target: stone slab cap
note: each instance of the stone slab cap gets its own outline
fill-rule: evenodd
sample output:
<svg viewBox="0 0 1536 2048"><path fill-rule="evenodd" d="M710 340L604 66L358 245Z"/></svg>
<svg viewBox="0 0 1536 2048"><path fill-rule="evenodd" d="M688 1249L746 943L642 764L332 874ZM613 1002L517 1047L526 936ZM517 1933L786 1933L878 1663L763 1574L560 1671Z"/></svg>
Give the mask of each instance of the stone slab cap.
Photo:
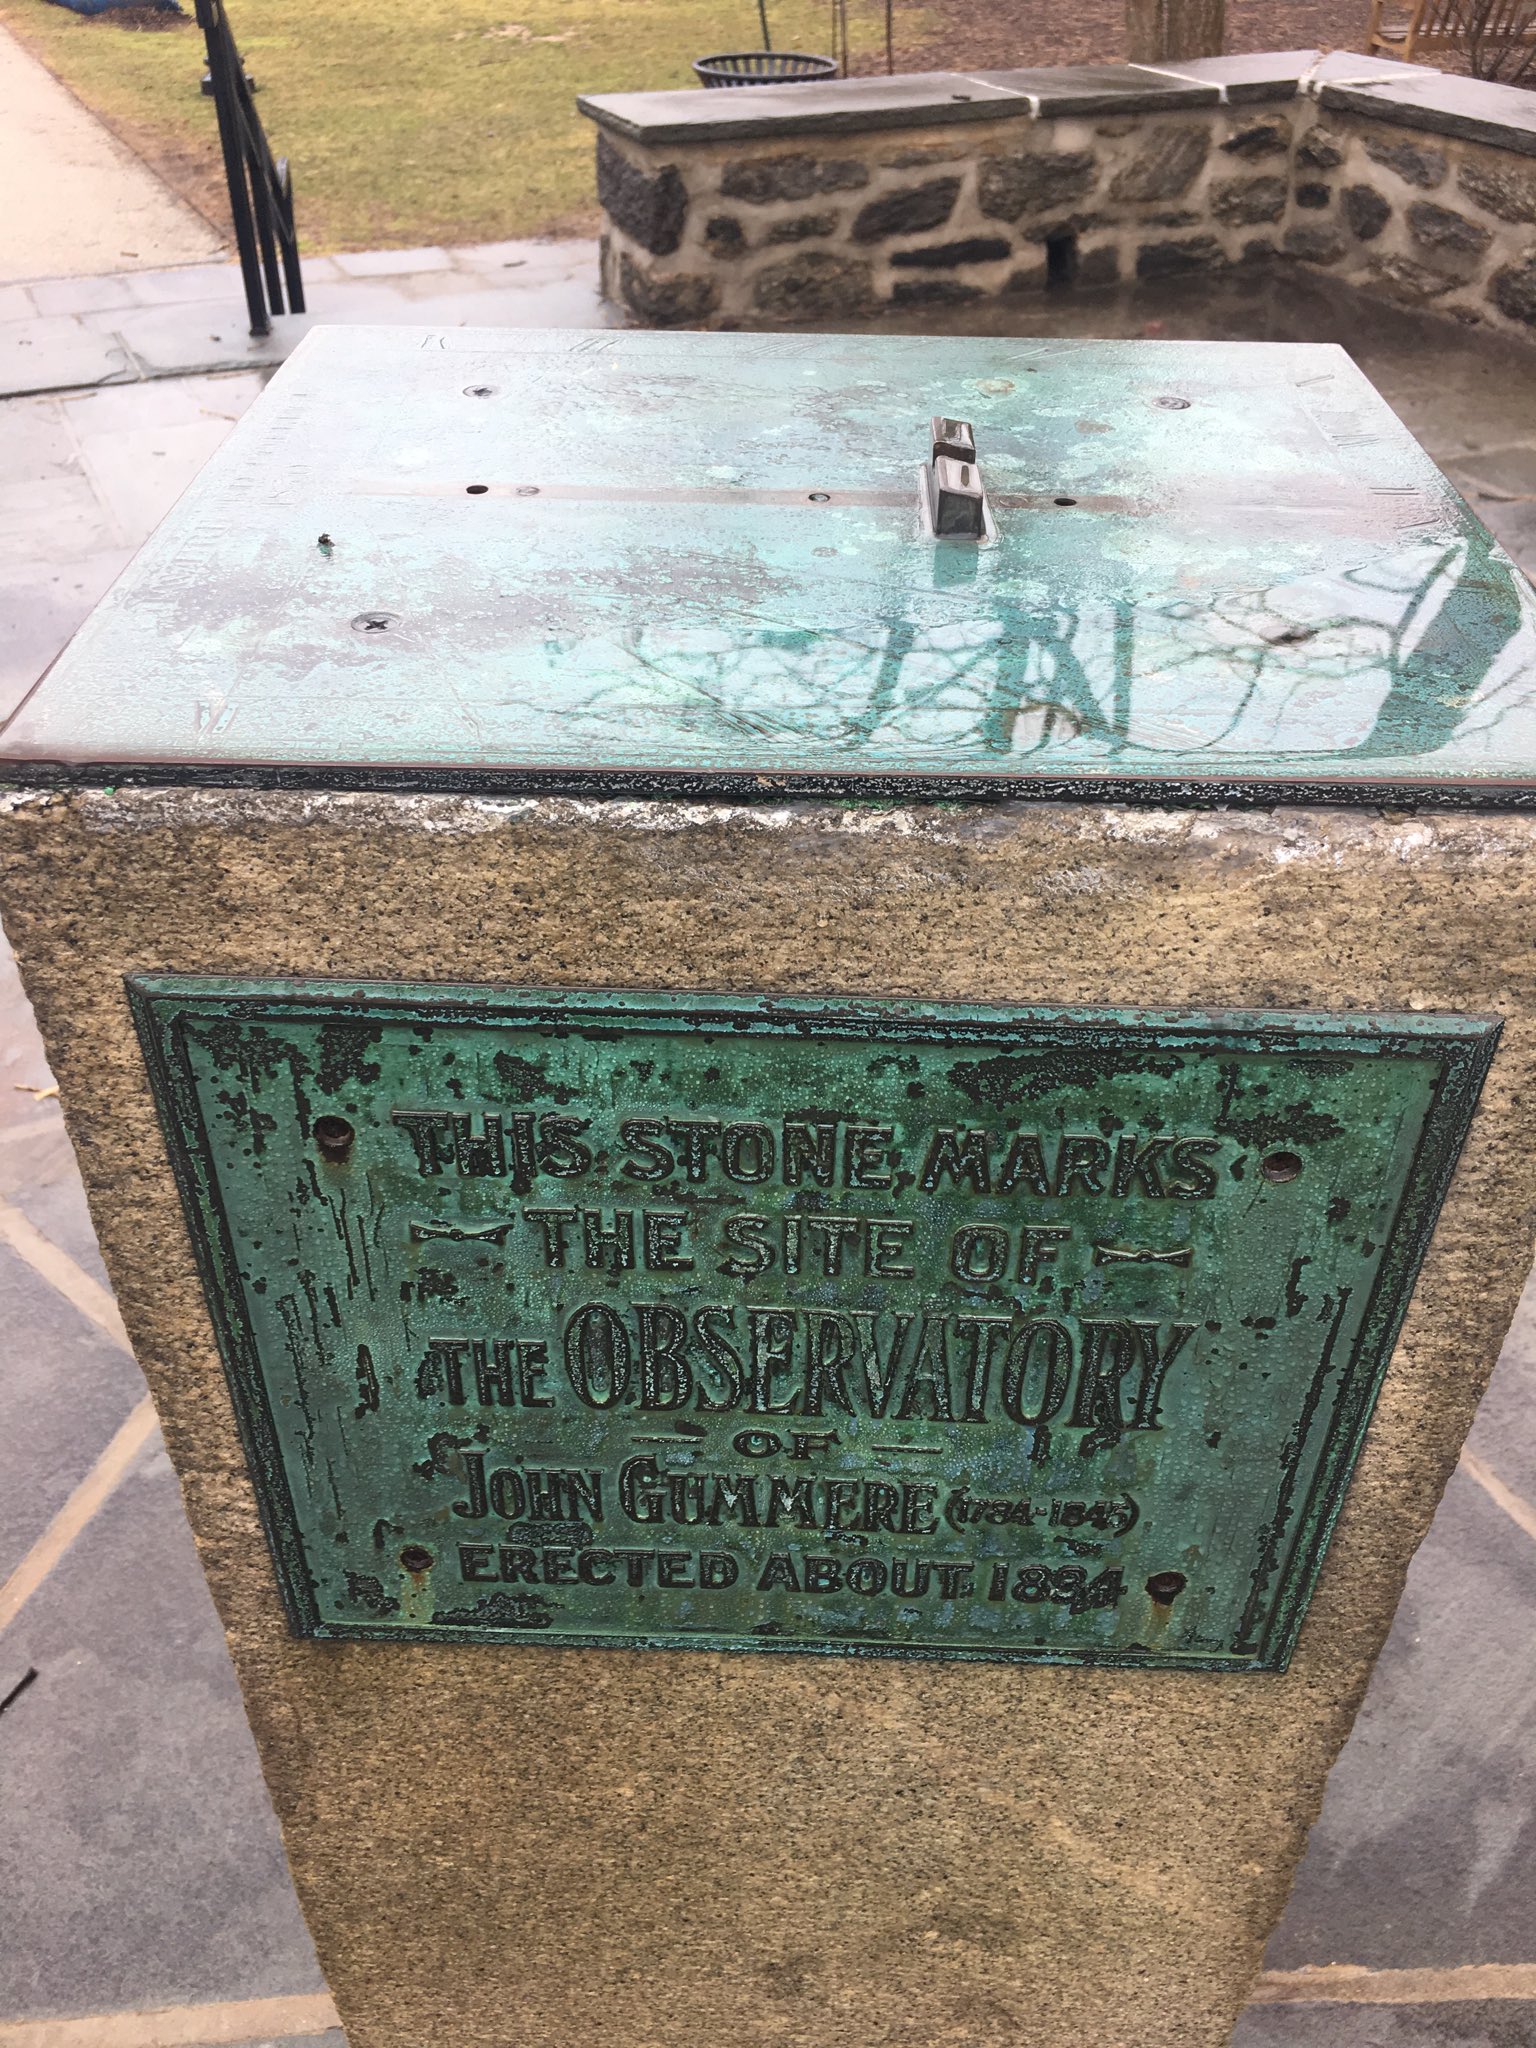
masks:
<svg viewBox="0 0 1536 2048"><path fill-rule="evenodd" d="M600 125L645 144L687 141L728 141L796 134L853 132L1047 114L1146 111L1217 102L1221 95L1214 87L1140 67L1106 65L958 73L945 72L804 82L725 93L687 90L580 96L577 108Z"/></svg>
<svg viewBox="0 0 1536 2048"><path fill-rule="evenodd" d="M1171 61L1154 67L1139 66L1193 84L1214 86L1222 102L1232 104L1286 100L1296 96L1304 80L1313 74L1323 55L1316 48L1263 53L1246 53L1212 58Z"/></svg>
<svg viewBox="0 0 1536 2048"><path fill-rule="evenodd" d="M1528 585L1341 348L1308 344L352 327L313 330L0 735L0 783L159 783L659 795L1042 796L1155 803L1308 801L1536 806L1536 603ZM918 490L935 414L971 422L997 535L979 547L942 546L924 528Z"/></svg>
<svg viewBox="0 0 1536 2048"><path fill-rule="evenodd" d="M1296 50L1183 61L1155 68L1173 78L1216 86L1225 103L1286 99L1304 91L1324 105L1528 154L1536 154L1536 91L1471 79L1426 67L1344 51ZM1003 82L1025 76L1005 72L977 74ZM1041 113L1061 111L1042 102Z"/></svg>
<svg viewBox="0 0 1536 2048"><path fill-rule="evenodd" d="M766 86L726 92L681 90L578 96L577 109L601 126L644 143L749 139L804 133L854 132L1018 116L1029 111L1018 91L960 73L938 72Z"/></svg>
<svg viewBox="0 0 1536 2048"><path fill-rule="evenodd" d="M1086 65L824 80L725 93L688 90L580 96L577 108L601 126L648 145L757 139L1018 118L1163 111L1188 106L1279 101L1308 91L1327 103L1536 154L1536 95L1511 86L1492 85L1356 52L1306 49L1183 61L1159 66Z"/></svg>
<svg viewBox="0 0 1536 2048"><path fill-rule="evenodd" d="M1400 77L1417 87L1441 74L1352 52L1306 49L1177 62L1160 66L1092 65L926 73L803 82L730 93L685 90L580 96L577 108L601 126L645 144L742 140L815 133L853 133L885 128L944 125L1027 115L1044 118L1112 112L1155 112L1190 106L1284 100L1329 81L1389 84ZM1508 87L1491 90L1529 99Z"/></svg>
<svg viewBox="0 0 1536 2048"><path fill-rule="evenodd" d="M1367 80L1381 82L1399 78L1410 80L1441 75L1431 67L1418 63L1408 63L1336 48L1322 54L1308 70L1304 82L1307 88L1314 90L1324 83L1336 80Z"/></svg>
<svg viewBox="0 0 1536 2048"><path fill-rule="evenodd" d="M1104 112L1151 112L1219 103L1220 91L1211 83L1185 79L1167 71L1144 66L1090 66L1029 68L977 72L975 78L1027 97L1032 114L1046 118Z"/></svg>
<svg viewBox="0 0 1536 2048"><path fill-rule="evenodd" d="M1316 93L1321 105L1536 157L1536 93L1518 87L1423 70L1416 67L1403 67L1411 76L1377 80L1374 68L1352 79L1339 76L1319 82Z"/></svg>

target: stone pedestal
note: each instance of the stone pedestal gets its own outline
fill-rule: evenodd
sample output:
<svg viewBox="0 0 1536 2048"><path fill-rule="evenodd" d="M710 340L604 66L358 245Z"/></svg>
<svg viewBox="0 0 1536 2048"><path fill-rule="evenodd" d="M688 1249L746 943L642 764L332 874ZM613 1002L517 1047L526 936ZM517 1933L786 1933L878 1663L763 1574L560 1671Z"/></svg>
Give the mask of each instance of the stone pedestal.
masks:
<svg viewBox="0 0 1536 2048"><path fill-rule="evenodd" d="M1136 2043L1139 2048L1226 2040L1429 1520L1512 1314L1530 1260L1536 1020L1527 909L1536 879L1528 592L1338 352L1320 349L348 332L312 338L4 735L3 908L36 1007L125 1319L163 1419L295 1873L352 2048L499 2048L506 2040ZM613 1611L571 1560L704 1546L575 1495L500 1541L473 1493L477 1448L575 1413L571 1353L508 1352L492 1398L451 1390L496 1361L440 1279L503 1259L519 1315L533 1299L523 1209L581 1208L559 1128L516 1185L519 1117L586 1117L593 1148L631 1097L664 1084L635 1065L603 1102L520 1067L507 1035L489 1100L478 1082L382 1106L394 1003L431 1060L482 991L717 993L863 1002L866 1075L891 1091L915 1030L966 1029L1015 1048L1008 1074L969 1081L976 1127L1001 1134L1054 1121L1044 1189L986 1194L979 1225L1054 1231L1069 1303L1012 1262L997 1291L955 1282L972 1313L1050 1315L1085 1343L1111 1283L1177 1307L1239 1283L1201 1232L1208 1162L1221 1214L1273 1217L1276 1269L1252 1283L1251 1328L1209 1318L1170 1367L1160 1401L1057 1404L1055 1449L1018 1432L1013 1505L1079 1496L1091 1506L1134 1453L1142 1519L1079 1525L1063 1550L1052 1523L1006 1533L1058 1577L991 1610L986 1576L905 1642L820 1634L794 1598L761 1650L674 1647L704 1591L625 1625L665 1647L564 1646L599 1642ZM1279 1258L1297 1190L1331 1172L1328 1090L1439 1047L1418 1107L1358 1119L1409 1194L1356 1173L1359 1204L1386 1203L1386 1252L1335 1203L1317 1226L1369 1273L1383 1372L1361 1323L1358 1399L1336 1458L1269 1508L1269 1563L1249 1547L1253 1502L1220 1492L1279 1387L1287 1315L1321 1348L1315 1399L1278 1427L1278 1470L1343 1397L1327 1353L1346 1268ZM766 1078L754 1103L673 1103L667 1199L696 1238L647 1237L655 1303L764 1300L694 1251L725 1154L722 1118L839 1119L839 1208L863 1219L859 1273L828 1273L821 1304L905 1264L869 1251L870 1219L983 1200L957 1163L850 1140L849 1102L802 1101ZM1061 1033L1121 1032L1117 1087L1182 1087L1169 1046L1213 1034L1247 1120L1219 1111L1214 1149L1143 1177L1105 1222L1126 1122L1104 1126L1106 1061L1063 1065ZM757 1404L729 1375L679 1402L659 1338L650 1390L585 1419L749 1469L752 1432L838 1429L867 1449L864 1398L815 1406L791 1376ZM854 1546L785 1542L804 1570L973 1541L943 1510L966 1466L962 1385L901 1403L903 1443L933 1459L931 1513ZM997 539L969 553L922 531L915 475L932 413L973 424ZM1261 1649L1222 1633L1213 1593L1204 1649L1189 1606L1239 1558L1258 1596L1306 1526L1322 1569ZM374 1423L424 1403L457 1436L393 1475L398 1518L349 1511ZM325 1058L304 1068L302 1132L279 1116L276 1012L249 1003L333 1005ZM256 1245L238 1206L291 1141L293 1234ZM356 1290L306 1290L299 1246L314 1214L331 1216ZM393 1380L377 1330L404 1315L402 1356L448 1358L447 1379ZM1159 1551L1179 1500L1220 1499L1207 1542ZM1193 1265L1120 1279L1088 1258L1194 1246ZM1065 1560L1122 1575L1103 1611L1076 1611ZM385 1183L419 1191L411 1246L389 1240ZM586 1293L629 1284L621 1259L569 1253ZM1256 1046L1305 1084L1276 1097L1241 1077ZM690 1192L680 1131L713 1120L710 1161ZM707 1547L752 1559L741 1516L711 1525ZM623 1024L589 1036L617 1074L630 1053ZM351 1608L325 1591L339 1527ZM234 1008L191 1024L200 987ZM614 1187L603 1182L600 1230L612 1236Z"/></svg>

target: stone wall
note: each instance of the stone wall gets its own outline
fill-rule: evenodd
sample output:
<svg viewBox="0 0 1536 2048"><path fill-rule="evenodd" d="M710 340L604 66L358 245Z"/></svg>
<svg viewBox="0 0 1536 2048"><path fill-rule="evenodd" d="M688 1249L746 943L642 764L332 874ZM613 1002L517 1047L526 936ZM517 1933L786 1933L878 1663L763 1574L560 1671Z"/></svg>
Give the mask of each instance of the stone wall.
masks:
<svg viewBox="0 0 1536 2048"><path fill-rule="evenodd" d="M1090 288L1287 260L1325 269L1357 287L1536 339L1536 96L1402 66L1304 52L1192 63L1171 74L1132 68L852 81L727 93L606 96L581 102L598 124L598 193L605 213L604 290L648 325L768 325L866 316L883 308L955 304L988 296Z"/></svg>
<svg viewBox="0 0 1536 2048"><path fill-rule="evenodd" d="M1335 112L1323 115L1298 150L1286 249L1311 263L1327 267L1354 284L1396 300L1431 305L1469 323L1513 328L1536 340L1536 160L1492 147Z"/></svg>

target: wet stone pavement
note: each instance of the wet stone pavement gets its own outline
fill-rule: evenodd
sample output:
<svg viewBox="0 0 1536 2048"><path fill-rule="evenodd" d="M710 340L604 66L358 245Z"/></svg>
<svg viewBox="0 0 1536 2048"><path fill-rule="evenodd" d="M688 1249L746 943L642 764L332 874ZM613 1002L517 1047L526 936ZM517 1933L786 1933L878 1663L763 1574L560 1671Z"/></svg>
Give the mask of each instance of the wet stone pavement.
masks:
<svg viewBox="0 0 1536 2048"><path fill-rule="evenodd" d="M135 1364L125 1350L46 1067L10 958L0 944L0 1703L0 2048L201 2048L214 2042L343 2044L293 1897L227 1658ZM1408 1589L1235 2048L1536 2048L1536 1685L1536 1287L1532 1287ZM248 345L226 267L6 288L0 304L0 362L16 395L0 402L0 716L21 696L257 393L294 336ZM1525 568L1536 569L1536 375L1520 350L1289 279L1283 285L965 308L953 330L1341 340ZM522 244L487 252L400 251L315 271L321 318L456 323L605 325L590 246Z"/></svg>

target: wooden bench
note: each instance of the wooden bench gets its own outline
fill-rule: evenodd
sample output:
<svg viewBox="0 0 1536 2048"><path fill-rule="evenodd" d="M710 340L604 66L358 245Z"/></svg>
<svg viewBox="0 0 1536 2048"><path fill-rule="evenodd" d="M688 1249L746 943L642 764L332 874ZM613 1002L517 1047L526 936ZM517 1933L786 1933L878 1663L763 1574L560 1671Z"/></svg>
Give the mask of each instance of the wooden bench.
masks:
<svg viewBox="0 0 1536 2048"><path fill-rule="evenodd" d="M1383 0L1372 0L1367 52L1408 62L1423 61L1445 51L1472 54L1481 49L1495 50L1536 45L1536 0L1486 0L1434 0ZM1488 75L1480 63L1474 69L1481 75Z"/></svg>

